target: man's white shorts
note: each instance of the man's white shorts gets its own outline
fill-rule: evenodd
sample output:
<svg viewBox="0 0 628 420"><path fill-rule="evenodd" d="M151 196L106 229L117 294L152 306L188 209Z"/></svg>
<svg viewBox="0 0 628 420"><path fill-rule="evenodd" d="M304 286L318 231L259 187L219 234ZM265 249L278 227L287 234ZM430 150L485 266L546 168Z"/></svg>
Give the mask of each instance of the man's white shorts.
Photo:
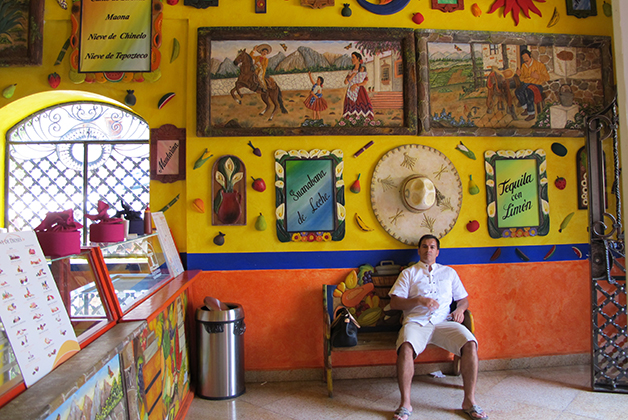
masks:
<svg viewBox="0 0 628 420"><path fill-rule="evenodd" d="M408 322L404 324L399 333L396 345L397 351L404 342L408 342L413 346L415 357L422 353L428 344L432 344L442 348L460 357L462 348L468 341L474 341L477 346L477 341L475 337L466 327L459 323L452 321L445 321L435 325L430 323L423 326L415 322Z"/></svg>

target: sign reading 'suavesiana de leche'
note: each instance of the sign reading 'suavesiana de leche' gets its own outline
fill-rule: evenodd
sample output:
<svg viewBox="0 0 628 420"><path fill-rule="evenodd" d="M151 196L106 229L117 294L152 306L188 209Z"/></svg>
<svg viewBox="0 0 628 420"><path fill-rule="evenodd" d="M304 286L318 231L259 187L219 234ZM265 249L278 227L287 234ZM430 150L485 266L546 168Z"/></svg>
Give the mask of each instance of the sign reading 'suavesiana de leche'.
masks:
<svg viewBox="0 0 628 420"><path fill-rule="evenodd" d="M151 68L151 46L152 0L82 0L81 19L79 72L148 72Z"/></svg>

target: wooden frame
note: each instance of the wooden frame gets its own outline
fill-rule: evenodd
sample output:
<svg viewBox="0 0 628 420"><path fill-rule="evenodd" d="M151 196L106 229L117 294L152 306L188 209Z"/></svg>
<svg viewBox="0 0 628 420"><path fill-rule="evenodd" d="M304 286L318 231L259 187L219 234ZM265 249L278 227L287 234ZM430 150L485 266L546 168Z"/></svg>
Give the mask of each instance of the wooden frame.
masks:
<svg viewBox="0 0 628 420"><path fill-rule="evenodd" d="M547 167L545 150L541 149L534 150L528 149L523 149L518 151L506 150L493 151L489 150L484 153L486 174L486 180L488 228L489 233L492 238L511 238L525 236L543 236L549 233L550 220L549 213Z"/></svg>
<svg viewBox="0 0 628 420"><path fill-rule="evenodd" d="M441 136L554 136L579 137L584 135L584 120L586 116L594 115L614 98L611 41L610 37L577 35L420 30L416 32L419 81L419 118L421 125L421 134ZM521 83L526 77L517 75L527 55L542 65L547 74L545 81L535 89ZM573 95L570 105L560 89L566 84ZM529 98L529 107L521 108L520 95ZM576 60L576 57L588 57L584 60Z"/></svg>
<svg viewBox="0 0 628 420"><path fill-rule="evenodd" d="M43 42L44 8L45 0L31 0L23 3L27 4L21 8L19 3L11 5L8 10L17 12L16 18L10 20L15 23L9 33L0 34L0 39L6 40L9 44L0 43L0 67L13 66L38 66L42 64ZM7 1L7 3L13 3L13 1Z"/></svg>
<svg viewBox="0 0 628 420"><path fill-rule="evenodd" d="M431 0L432 9L440 10L443 12L451 12L459 10L464 10L464 0Z"/></svg>
<svg viewBox="0 0 628 420"><path fill-rule="evenodd" d="M315 149L309 152L302 150L276 150L275 155L275 171L277 235L280 242L316 242L339 241L344 238L346 213L345 204L343 170L344 166L342 149L331 151Z"/></svg>
<svg viewBox="0 0 628 420"><path fill-rule="evenodd" d="M183 128L178 128L171 124L167 124L155 129L151 129L150 150L150 179L159 181L165 183L169 183L186 179L186 165L185 161L186 153L186 130Z"/></svg>
<svg viewBox="0 0 628 420"><path fill-rule="evenodd" d="M161 62L161 55L160 50L162 39L163 5L162 0L152 0L152 12L150 32L151 45L150 56L150 68L146 71L135 71L129 70L113 71L91 72L79 72L80 63L80 44L83 0L75 0L71 6L71 18L73 23L70 38L70 77L73 82L77 84L85 82L89 83L122 82L141 82L145 81L156 82L161 76L160 64ZM117 36L120 34L112 34Z"/></svg>
<svg viewBox="0 0 628 420"><path fill-rule="evenodd" d="M597 16L597 0L566 0L566 4L567 14L579 18L585 18L591 16Z"/></svg>
<svg viewBox="0 0 628 420"><path fill-rule="evenodd" d="M372 135L383 134L414 135L417 131L416 106L416 66L413 30L407 29L371 28L292 28L288 27L264 28L202 28L198 28L197 119L197 136L359 135ZM364 112L359 118L349 117L349 111L343 107L347 89L347 74L358 66L356 54L361 51L368 79L359 84L357 74L350 83L358 97L353 104ZM392 66L395 59L403 60L404 76L384 87L379 81L379 67L385 62ZM254 65L249 54L255 48L265 50L268 54L266 77L268 90L262 89L260 80L254 70L248 70ZM328 108L316 100L316 105L304 103L313 88L308 71L317 85L320 77L324 79L322 96ZM290 60L299 55L305 64L289 65ZM368 103L372 104L372 112L368 112ZM314 108L321 108L317 117ZM348 108L357 114L359 109ZM382 92L383 98L375 97Z"/></svg>

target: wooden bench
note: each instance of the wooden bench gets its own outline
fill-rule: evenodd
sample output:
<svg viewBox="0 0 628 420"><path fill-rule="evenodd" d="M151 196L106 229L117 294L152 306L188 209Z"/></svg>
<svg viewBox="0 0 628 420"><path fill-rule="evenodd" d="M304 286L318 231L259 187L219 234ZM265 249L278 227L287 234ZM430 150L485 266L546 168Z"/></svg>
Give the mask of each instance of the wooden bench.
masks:
<svg viewBox="0 0 628 420"><path fill-rule="evenodd" d="M334 292L338 286L335 285L323 285L324 331L324 372L328 390L329 397L333 397L332 358L332 352L364 352L373 351L394 350L401 323L395 325L368 327L361 327L358 331L358 345L351 347L334 347L331 343L331 326L336 308L340 303L338 298L334 298ZM475 329L472 314L467 309L463 324L473 333ZM460 362L459 357L454 355L452 371L455 375L459 375L460 371ZM384 299L380 304L385 306L387 303ZM452 305L452 310L455 309L455 301Z"/></svg>

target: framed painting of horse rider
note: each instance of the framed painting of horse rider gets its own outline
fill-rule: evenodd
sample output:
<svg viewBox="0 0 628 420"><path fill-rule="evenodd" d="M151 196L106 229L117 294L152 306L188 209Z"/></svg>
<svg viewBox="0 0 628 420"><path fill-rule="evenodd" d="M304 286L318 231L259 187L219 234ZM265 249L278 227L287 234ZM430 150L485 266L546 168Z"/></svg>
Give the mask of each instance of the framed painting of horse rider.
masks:
<svg viewBox="0 0 628 420"><path fill-rule="evenodd" d="M197 136L358 135L413 135L417 134L416 99L416 68L414 31L407 29L371 28L295 28L285 27L251 28L226 27L222 28L198 28L197 122Z"/></svg>
<svg viewBox="0 0 628 420"><path fill-rule="evenodd" d="M421 30L416 32L419 81L419 119L422 135L447 136L556 136L579 137L584 135L584 123L587 116L594 115L608 104L614 97L610 38L601 36L517 33L498 33L463 31L450 32L429 30Z"/></svg>

